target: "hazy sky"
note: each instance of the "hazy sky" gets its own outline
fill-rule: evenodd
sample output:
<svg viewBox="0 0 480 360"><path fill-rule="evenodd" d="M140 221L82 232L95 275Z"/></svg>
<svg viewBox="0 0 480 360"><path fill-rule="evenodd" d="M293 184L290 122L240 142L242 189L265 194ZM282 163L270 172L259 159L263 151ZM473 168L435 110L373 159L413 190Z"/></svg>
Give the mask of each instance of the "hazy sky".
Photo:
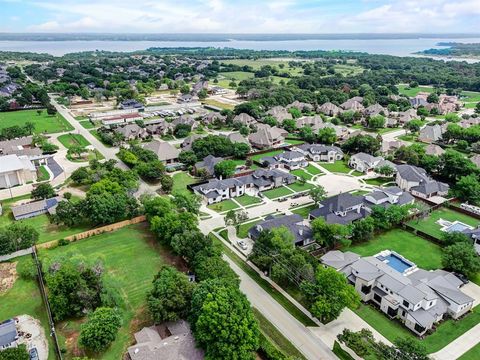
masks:
<svg viewBox="0 0 480 360"><path fill-rule="evenodd" d="M212 33L310 33L403 32L480 32L480 0L307 0L303 1L285 0L108 0L48 0L42 1L0 0L0 32L162 32L171 33L178 32L193 33L197 32Z"/></svg>

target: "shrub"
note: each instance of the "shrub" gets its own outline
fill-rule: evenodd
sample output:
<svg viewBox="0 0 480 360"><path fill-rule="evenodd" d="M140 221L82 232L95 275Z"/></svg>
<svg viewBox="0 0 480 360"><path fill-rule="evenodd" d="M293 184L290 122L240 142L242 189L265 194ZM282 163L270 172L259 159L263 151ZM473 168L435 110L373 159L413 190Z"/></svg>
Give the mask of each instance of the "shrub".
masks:
<svg viewBox="0 0 480 360"><path fill-rule="evenodd" d="M104 307L96 309L89 317L88 321L81 326L81 331L79 339L79 343L84 347L95 352L99 352L103 351L115 340L118 330L121 325L121 317L117 310Z"/></svg>

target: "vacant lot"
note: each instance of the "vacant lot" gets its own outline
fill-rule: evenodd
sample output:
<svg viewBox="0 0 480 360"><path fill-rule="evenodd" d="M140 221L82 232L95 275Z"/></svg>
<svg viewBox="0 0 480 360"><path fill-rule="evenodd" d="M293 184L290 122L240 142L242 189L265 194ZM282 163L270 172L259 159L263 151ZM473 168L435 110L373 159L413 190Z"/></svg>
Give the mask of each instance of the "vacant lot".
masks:
<svg viewBox="0 0 480 360"><path fill-rule="evenodd" d="M367 242L350 246L347 250L352 251L362 256L372 256L384 250L392 250L412 261L420 267L429 270L438 269L442 267L441 262L441 250L439 246L409 232L399 229L394 229L378 236Z"/></svg>
<svg viewBox="0 0 480 360"><path fill-rule="evenodd" d="M444 233L440 230L441 226L436 223L439 219L447 220L452 222L456 220L462 222L471 226L476 227L479 223L479 221L467 215L462 214L453 210L445 208L440 208L440 209L433 211L427 218L415 220L410 221L408 224L416 229L417 229L437 238L438 239L442 239Z"/></svg>
<svg viewBox="0 0 480 360"><path fill-rule="evenodd" d="M83 135L79 134L65 134L58 137L58 141L65 147L69 149L76 146L85 147L91 145L88 141Z"/></svg>
<svg viewBox="0 0 480 360"><path fill-rule="evenodd" d="M154 276L163 264L170 264L181 268L183 264L179 258L171 256L169 251L159 246L157 241L153 237L151 233L146 230L147 224L130 226L111 233L107 233L73 243L64 247L58 247L52 250L44 250L40 253L40 257L62 255L72 253L78 253L90 259L102 259L107 273L114 277L124 298L125 304L123 311L123 325L118 334L116 339L106 352L98 356L99 359L109 359L114 360L121 359L126 349L132 342L132 333L138 331L139 327L152 323L146 311L146 295L150 288ZM74 340L78 334L79 320L72 320L61 323L57 326L69 352L76 345Z"/></svg>
<svg viewBox="0 0 480 360"><path fill-rule="evenodd" d="M21 110L23 111L4 112L0 112L0 130L4 128L15 126L23 126L28 122L35 124L35 133L55 133L69 131L73 130L73 127L59 114L51 116L47 114L45 109L39 116L36 110Z"/></svg>

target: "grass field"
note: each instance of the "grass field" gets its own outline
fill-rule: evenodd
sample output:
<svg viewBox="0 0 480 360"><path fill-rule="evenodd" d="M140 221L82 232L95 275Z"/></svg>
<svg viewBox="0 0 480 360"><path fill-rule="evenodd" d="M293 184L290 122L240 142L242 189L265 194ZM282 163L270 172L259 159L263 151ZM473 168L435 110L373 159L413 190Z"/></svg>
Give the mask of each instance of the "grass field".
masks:
<svg viewBox="0 0 480 360"><path fill-rule="evenodd" d="M274 199L292 194L292 191L291 191L287 188L283 186L280 187L262 192L263 194L264 195L270 199Z"/></svg>
<svg viewBox="0 0 480 360"><path fill-rule="evenodd" d="M42 111L41 115L38 115L36 110L21 110L23 111L4 112L0 112L0 130L4 128L15 126L24 126L26 122L31 122L35 124L35 133L55 133L69 131L73 130L73 128L64 117L57 113L56 115L51 116L47 114L46 110Z"/></svg>
<svg viewBox="0 0 480 360"><path fill-rule="evenodd" d="M50 175L44 165L43 165L39 167L37 171L38 175L37 176L37 182L39 182L49 180L50 176Z"/></svg>
<svg viewBox="0 0 480 360"><path fill-rule="evenodd" d="M480 102L480 92L468 91L463 91L461 94L461 100L467 102Z"/></svg>
<svg viewBox="0 0 480 360"><path fill-rule="evenodd" d="M52 250L42 250L39 257L64 255L71 253L78 253L92 260L101 259L108 274L114 277L124 298L125 304L123 308L123 324L115 340L105 353L95 356L95 358L113 360L121 359L126 349L132 342L132 333L143 326L152 323L146 311L145 297L150 288L154 276L163 264L181 265L181 260L176 257L172 257L168 251L160 247L157 242L147 230L146 223L126 227L111 233L107 233L73 243L64 247L58 247ZM68 349L75 345L75 339L78 334L78 321L65 321L57 327Z"/></svg>
<svg viewBox="0 0 480 360"><path fill-rule="evenodd" d="M478 360L480 357L480 343L478 343L478 344L465 353L460 357L459 356L458 360Z"/></svg>
<svg viewBox="0 0 480 360"><path fill-rule="evenodd" d="M416 96L419 92L426 92L430 93L434 91L434 88L432 87L418 86L420 87L411 88L407 85L397 85L397 87L399 91L399 93L407 96L412 97Z"/></svg>
<svg viewBox="0 0 480 360"><path fill-rule="evenodd" d="M300 215L304 218L306 219L311 211L317 208L318 207L314 204L306 206L297 209L290 210L292 211L292 213Z"/></svg>
<svg viewBox="0 0 480 360"><path fill-rule="evenodd" d="M370 185L381 186L385 184L393 181L393 178L382 177L378 177L378 178L369 179L365 179L364 182Z"/></svg>
<svg viewBox="0 0 480 360"><path fill-rule="evenodd" d="M473 102L471 103L467 103L465 104L465 108L470 109L474 109L476 107L477 103Z"/></svg>
<svg viewBox="0 0 480 360"><path fill-rule="evenodd" d="M302 169L295 169L297 170L290 171L290 173L298 177L303 178L306 180L310 180L314 177L312 175L306 172Z"/></svg>
<svg viewBox="0 0 480 360"><path fill-rule="evenodd" d="M7 320L15 316L26 314L40 320L49 341L49 355L48 359L52 360L56 359L53 349L53 344L50 337L48 335L50 331L46 312L36 280L26 280L22 278L18 278L12 288L0 295L0 322ZM23 256L14 260L21 263L29 260L30 256Z"/></svg>
<svg viewBox="0 0 480 360"><path fill-rule="evenodd" d="M338 161L333 162L335 163L319 163L320 166L332 172L343 173L348 173L353 170L352 169L348 167L348 166L344 161L340 160Z"/></svg>
<svg viewBox="0 0 480 360"><path fill-rule="evenodd" d="M202 103L213 106L223 109L233 110L234 109L234 105L218 101L211 99L204 99L206 100L202 100Z"/></svg>
<svg viewBox="0 0 480 360"><path fill-rule="evenodd" d="M305 170L314 175L323 174L323 172L315 166L310 164L305 168Z"/></svg>
<svg viewBox="0 0 480 360"><path fill-rule="evenodd" d="M233 201L229 199L221 201L222 202L212 204L207 206L208 208L217 212L222 212L232 210L239 208L238 204L237 204Z"/></svg>
<svg viewBox="0 0 480 360"><path fill-rule="evenodd" d="M259 69L263 66L269 65L278 69L282 72L286 72L293 76L297 76L303 74L303 68L299 67L290 67L287 61L283 60L271 59L258 59L254 60L250 59L234 59L230 60L222 60L221 63L229 64L233 64L241 66L246 66L244 65L250 66L255 70ZM283 65L283 70L278 66L281 64Z"/></svg>
<svg viewBox="0 0 480 360"><path fill-rule="evenodd" d="M186 193L190 193L186 186L194 183L199 182L198 181L187 173L185 172L180 172L178 173L177 173L172 176L173 180L173 186L172 193L179 192Z"/></svg>
<svg viewBox="0 0 480 360"><path fill-rule="evenodd" d="M286 139L285 142L286 143L290 145L297 145L305 143L306 142L302 140L292 139Z"/></svg>
<svg viewBox="0 0 480 360"><path fill-rule="evenodd" d="M275 150L264 153L255 155L250 158L254 161L261 161L259 160L265 157L271 157L279 154L285 151L282 150Z"/></svg>
<svg viewBox="0 0 480 360"><path fill-rule="evenodd" d="M307 183L301 184L299 181L287 186L296 192L301 192L309 190L315 187L314 185Z"/></svg>
<svg viewBox="0 0 480 360"><path fill-rule="evenodd" d="M79 123L86 129L92 129L96 127L88 120L86 121L80 121Z"/></svg>
<svg viewBox="0 0 480 360"><path fill-rule="evenodd" d="M362 256L372 256L384 250L392 250L412 261L419 267L428 270L432 270L442 268L441 259L441 248L437 245L411 233L400 229L394 229L380 235L364 243L350 246L347 250L352 251Z"/></svg>
<svg viewBox="0 0 480 360"><path fill-rule="evenodd" d="M58 137L58 141L65 147L70 150L71 147L78 146L85 147L90 145L89 141L82 135L80 134L65 134Z"/></svg>
<svg viewBox="0 0 480 360"><path fill-rule="evenodd" d="M413 220L408 223L411 226L441 240L443 236L440 225L435 223L440 219L451 221L457 220L466 224L476 227L480 222L477 220L471 217L447 208L441 208L434 211L426 218L417 220Z"/></svg>
<svg viewBox="0 0 480 360"><path fill-rule="evenodd" d="M371 306L362 304L359 308L353 311L389 340L393 341L399 337L410 339L412 341L421 341L426 347L428 353L433 353L441 349L480 322L480 307L475 307L472 313L458 321L451 320L451 319L444 321L438 325L436 331L428 336L424 339L420 340L410 331L399 322L388 319L386 315Z"/></svg>
<svg viewBox="0 0 480 360"><path fill-rule="evenodd" d="M244 223L238 226L237 231L237 236L240 238L246 238L248 235L248 231L250 228L263 221L262 219L256 219L258 220L247 222L249 223Z"/></svg>
<svg viewBox="0 0 480 360"><path fill-rule="evenodd" d="M261 203L262 201L259 197L247 195L243 195L243 196L235 198L235 200L243 206L249 206Z"/></svg>

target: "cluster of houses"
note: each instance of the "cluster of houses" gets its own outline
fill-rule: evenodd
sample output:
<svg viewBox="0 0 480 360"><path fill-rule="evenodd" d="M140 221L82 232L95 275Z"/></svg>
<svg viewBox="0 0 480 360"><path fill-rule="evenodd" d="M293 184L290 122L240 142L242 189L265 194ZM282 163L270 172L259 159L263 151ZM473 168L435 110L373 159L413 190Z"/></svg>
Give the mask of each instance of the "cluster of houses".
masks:
<svg viewBox="0 0 480 360"><path fill-rule="evenodd" d="M0 97L4 97L8 98L12 97L15 92L20 88L20 85L14 82L9 75L7 71L7 66L5 65L0 64Z"/></svg>

